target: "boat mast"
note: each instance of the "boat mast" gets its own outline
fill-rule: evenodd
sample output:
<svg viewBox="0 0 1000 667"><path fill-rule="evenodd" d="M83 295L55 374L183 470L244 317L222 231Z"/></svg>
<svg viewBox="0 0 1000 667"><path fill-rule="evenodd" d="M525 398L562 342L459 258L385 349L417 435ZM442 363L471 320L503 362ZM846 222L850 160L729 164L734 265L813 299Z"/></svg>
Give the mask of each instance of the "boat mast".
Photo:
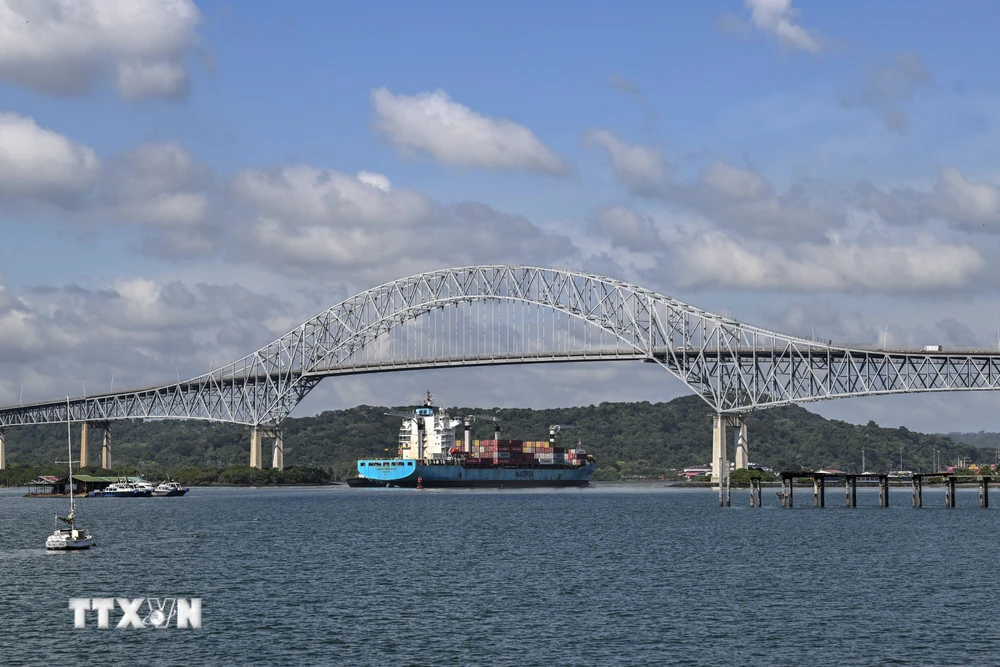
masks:
<svg viewBox="0 0 1000 667"><path fill-rule="evenodd" d="M68 481L71 504L71 510L68 517L71 529L73 529L73 525L75 510L75 503L73 495L72 468L72 441L71 430L70 407L70 398L68 393L66 397L67 405L67 438L68 460L69 476Z"/></svg>

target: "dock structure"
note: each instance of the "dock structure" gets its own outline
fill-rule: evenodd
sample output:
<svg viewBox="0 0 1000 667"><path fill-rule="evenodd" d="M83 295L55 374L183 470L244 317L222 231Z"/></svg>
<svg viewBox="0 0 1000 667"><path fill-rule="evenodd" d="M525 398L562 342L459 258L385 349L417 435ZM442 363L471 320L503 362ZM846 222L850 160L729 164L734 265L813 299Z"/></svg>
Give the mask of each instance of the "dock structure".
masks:
<svg viewBox="0 0 1000 667"><path fill-rule="evenodd" d="M851 473L799 470L799 471L780 471L782 489L779 495L782 507L792 508L794 497L793 487L796 479L811 479L813 483L813 506L817 508L825 507L825 490L828 481L843 481L845 492L845 506L857 508L857 484L859 479L870 482L876 481L879 488L879 507L890 507L889 492L890 484L893 479L886 473ZM956 478L953 472L936 472L932 473L914 473L911 478L912 507L923 508L923 483L926 478L933 478L942 480L945 486L945 507L956 508ZM984 509L989 507L989 486L992 481L992 476L975 476L979 489L979 506ZM755 487L751 484L751 506L754 506L753 496ZM759 482L757 482L758 506L759 506Z"/></svg>

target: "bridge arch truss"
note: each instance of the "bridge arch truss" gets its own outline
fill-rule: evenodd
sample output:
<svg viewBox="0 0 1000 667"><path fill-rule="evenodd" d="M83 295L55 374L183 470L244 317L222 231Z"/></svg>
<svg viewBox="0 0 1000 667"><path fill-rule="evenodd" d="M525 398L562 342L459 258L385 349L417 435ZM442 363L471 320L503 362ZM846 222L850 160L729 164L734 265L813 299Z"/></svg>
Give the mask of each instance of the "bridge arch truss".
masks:
<svg viewBox="0 0 1000 667"><path fill-rule="evenodd" d="M0 427L71 421L93 422L140 418L200 419L251 425L278 425L323 378L350 374L461 366L589 361L638 360L656 364L682 381L719 413L739 413L781 405L842 397L932 391L993 390L1000 388L1000 350L888 349L835 345L777 333L711 313L637 285L586 273L538 267L497 265L461 267L419 274L370 289L327 309L275 341L237 361L189 380L154 387L76 398L0 408Z"/></svg>

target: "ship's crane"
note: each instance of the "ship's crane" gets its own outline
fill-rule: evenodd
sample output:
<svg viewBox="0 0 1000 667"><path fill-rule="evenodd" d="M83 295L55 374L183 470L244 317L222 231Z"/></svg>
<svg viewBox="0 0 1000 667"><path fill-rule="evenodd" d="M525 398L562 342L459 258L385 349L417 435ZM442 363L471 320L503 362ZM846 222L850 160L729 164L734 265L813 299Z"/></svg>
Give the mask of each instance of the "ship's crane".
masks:
<svg viewBox="0 0 1000 667"><path fill-rule="evenodd" d="M554 425L550 425L549 430L550 437L549 438L550 446L554 446L555 444L556 435L562 431L567 429L578 428L578 426L574 425L562 425L556 424Z"/></svg>
<svg viewBox="0 0 1000 667"><path fill-rule="evenodd" d="M471 453L472 449L471 430L472 424L479 420L489 421L494 422L495 440L500 440L501 432L501 418L494 415L466 415L463 420L463 424L465 429L464 434L465 441L464 446L466 452Z"/></svg>

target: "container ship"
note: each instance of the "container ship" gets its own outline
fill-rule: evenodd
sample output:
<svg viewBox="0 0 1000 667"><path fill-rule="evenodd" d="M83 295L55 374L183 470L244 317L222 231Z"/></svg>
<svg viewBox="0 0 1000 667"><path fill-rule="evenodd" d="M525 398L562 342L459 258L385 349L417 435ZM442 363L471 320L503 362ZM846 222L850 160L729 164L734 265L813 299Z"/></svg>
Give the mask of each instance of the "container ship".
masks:
<svg viewBox="0 0 1000 667"><path fill-rule="evenodd" d="M531 441L500 439L500 419L494 416L470 415L460 419L450 417L445 409L433 405L433 397L429 391L422 406L415 409L412 414L388 413L404 418L399 433L397 459L362 459L357 461L358 477L347 481L350 486L392 486L416 488L457 488L492 487L496 488L586 486L595 468L594 457L581 449L556 446L555 437L562 426L550 426L550 441ZM495 428L495 438L487 440L471 440L471 425L480 420L493 421ZM464 424L464 442L460 444L455 437L455 428Z"/></svg>

